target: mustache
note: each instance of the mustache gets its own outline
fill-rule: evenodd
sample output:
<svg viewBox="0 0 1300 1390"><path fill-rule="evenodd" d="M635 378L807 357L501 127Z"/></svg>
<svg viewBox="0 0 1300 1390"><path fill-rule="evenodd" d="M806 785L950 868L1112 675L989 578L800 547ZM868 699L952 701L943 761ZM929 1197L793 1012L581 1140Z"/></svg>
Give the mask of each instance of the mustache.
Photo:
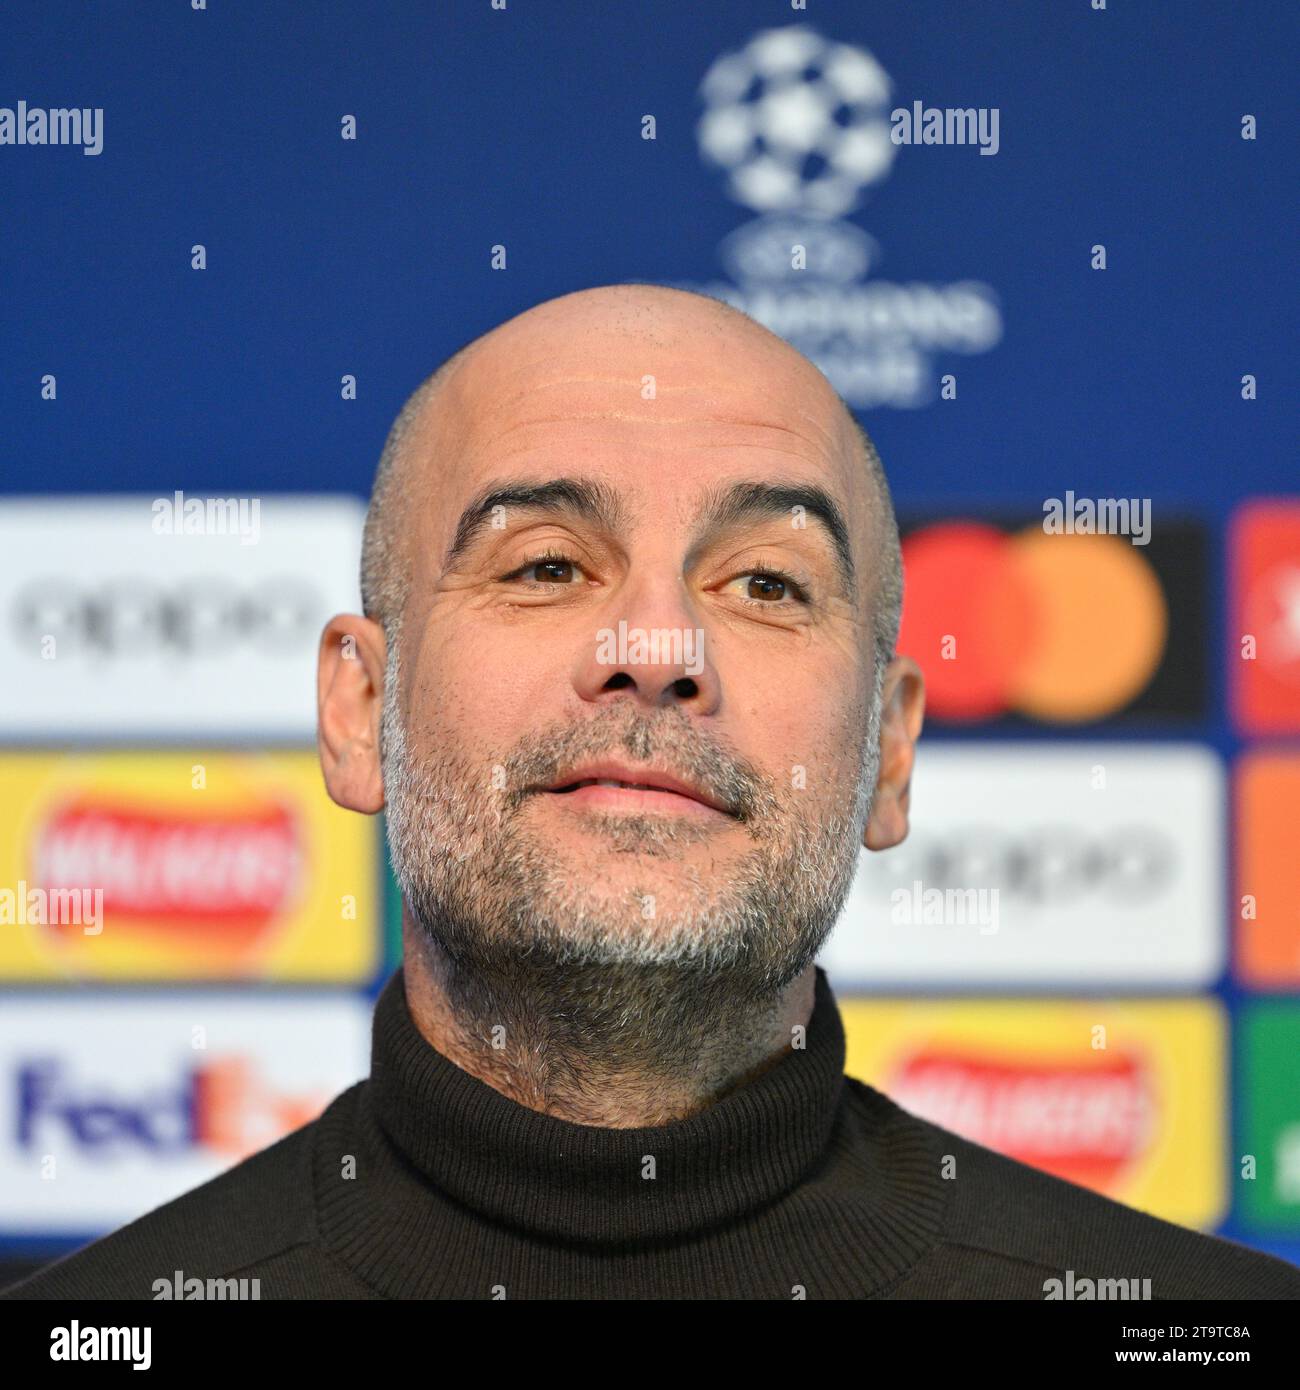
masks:
<svg viewBox="0 0 1300 1390"><path fill-rule="evenodd" d="M657 767L702 789L742 822L751 822L777 807L766 777L754 764L712 734L704 734L683 712L669 707L653 718L628 713L610 705L594 715L580 720L559 722L530 733L505 760L506 796L512 811L527 797L530 788L548 785L577 763L621 752L634 762L654 762Z"/></svg>

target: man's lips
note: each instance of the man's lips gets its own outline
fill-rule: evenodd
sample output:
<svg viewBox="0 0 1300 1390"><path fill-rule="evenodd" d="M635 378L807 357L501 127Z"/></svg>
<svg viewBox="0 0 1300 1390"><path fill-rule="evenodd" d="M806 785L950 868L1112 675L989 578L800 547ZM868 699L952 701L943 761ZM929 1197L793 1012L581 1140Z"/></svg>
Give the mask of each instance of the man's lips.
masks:
<svg viewBox="0 0 1300 1390"><path fill-rule="evenodd" d="M563 797L576 806L595 808L634 810L660 810L734 816L734 812L721 801L688 781L666 772L635 765L603 762L578 767L564 773L549 786L532 789L557 797Z"/></svg>

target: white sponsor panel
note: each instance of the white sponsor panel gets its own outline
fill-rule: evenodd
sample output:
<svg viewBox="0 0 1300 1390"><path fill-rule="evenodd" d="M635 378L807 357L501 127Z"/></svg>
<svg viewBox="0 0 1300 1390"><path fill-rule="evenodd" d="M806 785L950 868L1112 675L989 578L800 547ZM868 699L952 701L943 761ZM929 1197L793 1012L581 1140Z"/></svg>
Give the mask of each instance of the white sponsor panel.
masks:
<svg viewBox="0 0 1300 1390"><path fill-rule="evenodd" d="M312 739L315 727L315 653L324 622L336 611L359 611L359 560L364 508L357 498L303 494L230 498L173 494L104 498L9 498L0 503L0 631L7 677L0 687L0 739L123 737L174 738L260 735Z"/></svg>
<svg viewBox="0 0 1300 1390"><path fill-rule="evenodd" d="M8 1235L105 1233L188 1191L311 1120L340 1092L368 1073L371 1011L366 999L343 994L327 999L196 991L183 997L62 995L9 996L0 1014L0 1226Z"/></svg>
<svg viewBox="0 0 1300 1390"><path fill-rule="evenodd" d="M1209 984L1222 972L1225 952L1224 773L1216 753L1200 745L1151 743L984 743L920 745L912 786L911 831L904 844L886 852L862 852L850 898L819 960L840 988L907 985L979 988L1024 984L1194 987Z"/></svg>

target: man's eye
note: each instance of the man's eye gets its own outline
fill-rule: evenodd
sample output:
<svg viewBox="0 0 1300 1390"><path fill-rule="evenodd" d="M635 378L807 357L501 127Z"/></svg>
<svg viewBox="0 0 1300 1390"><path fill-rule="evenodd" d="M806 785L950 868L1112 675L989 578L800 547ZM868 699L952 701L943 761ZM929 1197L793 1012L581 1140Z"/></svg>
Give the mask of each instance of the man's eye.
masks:
<svg viewBox="0 0 1300 1390"><path fill-rule="evenodd" d="M561 557L545 557L529 562L507 577L540 584L573 585L585 579L584 573L577 564Z"/></svg>
<svg viewBox="0 0 1300 1390"><path fill-rule="evenodd" d="M727 587L749 601L773 604L782 602L788 599L801 599L802 595L797 584L787 575L771 571L757 571L736 577Z"/></svg>

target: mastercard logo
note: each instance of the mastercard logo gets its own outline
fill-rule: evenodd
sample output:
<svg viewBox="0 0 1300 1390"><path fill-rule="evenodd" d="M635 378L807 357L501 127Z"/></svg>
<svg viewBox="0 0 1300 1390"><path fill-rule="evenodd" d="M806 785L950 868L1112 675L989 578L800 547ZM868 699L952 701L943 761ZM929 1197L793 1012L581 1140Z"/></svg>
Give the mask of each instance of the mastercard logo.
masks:
<svg viewBox="0 0 1300 1390"><path fill-rule="evenodd" d="M928 712L942 720L973 722L1014 713L1048 723L1083 723L1121 711L1146 689L1165 655L1170 619L1162 584L1144 553L1123 536L1048 534L1037 523L1013 534L981 522L950 520L911 532L902 544L905 591L898 651L914 658L925 672Z"/></svg>

